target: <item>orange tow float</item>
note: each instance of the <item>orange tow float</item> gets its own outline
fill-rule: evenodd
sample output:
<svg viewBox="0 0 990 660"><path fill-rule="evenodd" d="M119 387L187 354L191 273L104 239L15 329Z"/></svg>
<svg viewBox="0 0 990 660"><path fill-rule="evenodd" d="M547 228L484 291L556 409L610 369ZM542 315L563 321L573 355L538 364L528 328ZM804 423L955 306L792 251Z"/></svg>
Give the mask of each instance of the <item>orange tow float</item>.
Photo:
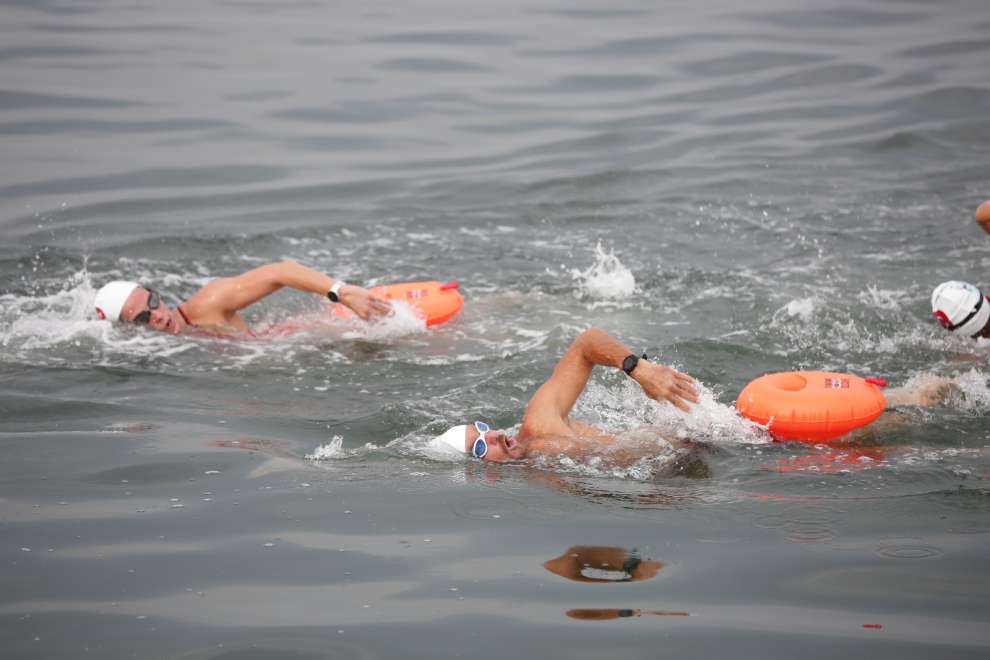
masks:
<svg viewBox="0 0 990 660"><path fill-rule="evenodd" d="M463 298L458 290L460 285L455 281L444 283L437 281L420 281L378 286L370 288L371 292L388 300L404 301L412 307L419 317L426 321L427 327L446 323L460 311L463 305ZM332 312L339 318L352 318L355 314L343 305L337 304Z"/></svg>
<svg viewBox="0 0 990 660"><path fill-rule="evenodd" d="M865 379L851 374L817 371L797 371L767 374L752 381L740 392L735 407L745 417L767 427L776 440L797 440L807 442L822 442L834 439L872 422L881 415L886 406L886 400L880 388L886 386L886 381L874 378Z"/></svg>

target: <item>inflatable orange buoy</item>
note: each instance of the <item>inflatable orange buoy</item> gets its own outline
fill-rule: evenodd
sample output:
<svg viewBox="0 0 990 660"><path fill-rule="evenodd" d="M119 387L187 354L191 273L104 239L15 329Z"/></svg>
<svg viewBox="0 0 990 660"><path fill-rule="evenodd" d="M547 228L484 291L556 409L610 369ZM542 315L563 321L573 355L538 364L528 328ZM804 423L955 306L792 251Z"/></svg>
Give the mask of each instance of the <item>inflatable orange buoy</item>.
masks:
<svg viewBox="0 0 990 660"><path fill-rule="evenodd" d="M879 379L865 379L851 374L811 371L799 371L767 374L752 381L740 393L736 402L737 409L744 417L767 427L775 439L820 442L837 438L878 418L886 407L886 399L878 387L887 384Z"/></svg>
<svg viewBox="0 0 990 660"><path fill-rule="evenodd" d="M459 292L459 284L455 281L444 283L437 281L421 281L378 286L370 288L371 292L388 300L401 300L407 302L425 322L429 326L439 325L448 321L460 311L463 305L463 298ZM335 304L333 312L338 318L352 318L355 314L344 305Z"/></svg>

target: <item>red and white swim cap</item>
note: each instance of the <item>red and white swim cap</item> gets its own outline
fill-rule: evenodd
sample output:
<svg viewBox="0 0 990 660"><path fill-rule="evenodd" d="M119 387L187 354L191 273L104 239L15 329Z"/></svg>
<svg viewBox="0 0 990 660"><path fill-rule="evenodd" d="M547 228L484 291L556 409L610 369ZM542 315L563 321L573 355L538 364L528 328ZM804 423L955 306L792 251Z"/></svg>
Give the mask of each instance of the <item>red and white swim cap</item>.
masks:
<svg viewBox="0 0 990 660"><path fill-rule="evenodd" d="M979 289L971 284L959 281L948 281L937 286L933 291L931 301L933 314L947 330L973 337L979 335L990 320L990 303Z"/></svg>

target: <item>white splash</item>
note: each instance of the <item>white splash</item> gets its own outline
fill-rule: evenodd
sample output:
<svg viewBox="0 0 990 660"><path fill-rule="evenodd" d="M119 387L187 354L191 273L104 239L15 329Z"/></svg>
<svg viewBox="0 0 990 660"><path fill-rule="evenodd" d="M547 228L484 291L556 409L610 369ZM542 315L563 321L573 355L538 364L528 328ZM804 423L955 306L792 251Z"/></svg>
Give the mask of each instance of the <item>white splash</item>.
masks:
<svg viewBox="0 0 990 660"><path fill-rule="evenodd" d="M571 277L577 284L577 292L580 297L589 298L597 300L620 300L628 298L635 292L636 284L633 274L614 254L610 249L607 253L599 242L595 249L595 262L585 271L574 269L570 270Z"/></svg>
<svg viewBox="0 0 990 660"><path fill-rule="evenodd" d="M659 402L648 398L634 381L625 379L616 385L608 386L593 380L575 406L575 413L594 422L599 427L615 433L639 432L646 428L653 428L662 435L680 440L695 440L726 444L762 444L772 441L764 429L739 415L734 407L720 403L717 394L702 383L697 383L699 403L689 404L690 412L686 413L666 402Z"/></svg>
<svg viewBox="0 0 990 660"><path fill-rule="evenodd" d="M985 412L990 410L990 389L987 375L974 368L958 376L955 380L961 392L961 401L959 405L962 409L973 412Z"/></svg>
<svg viewBox="0 0 990 660"><path fill-rule="evenodd" d="M925 407L943 406L975 413L982 413L990 410L990 384L985 373L973 368L966 372L952 377L943 376L928 372L916 374L910 378L901 386L892 388L887 392L888 400L892 405L909 405Z"/></svg>
<svg viewBox="0 0 990 660"><path fill-rule="evenodd" d="M0 297L0 344L6 346L16 342L26 348L44 347L51 344L69 340L81 335L102 338L111 327L111 323L98 321L91 311L95 293L89 279L88 273L84 270L73 275L66 284L66 288L51 295L20 297L8 294Z"/></svg>
<svg viewBox="0 0 990 660"><path fill-rule="evenodd" d="M343 453L342 444L343 446L343 437L338 435L334 435L329 442L316 448L312 453L305 456L307 460L319 461L332 460L342 457Z"/></svg>
<svg viewBox="0 0 990 660"><path fill-rule="evenodd" d="M880 289L874 285L869 285L864 291L860 292L857 296L858 301L874 309L889 311L896 311L900 310L902 306L902 301L908 300L906 291Z"/></svg>
<svg viewBox="0 0 990 660"><path fill-rule="evenodd" d="M791 300L783 307L774 312L772 325L777 326L795 319L799 319L802 323L809 323L813 318L816 307L816 303L813 297L805 298Z"/></svg>
<svg viewBox="0 0 990 660"><path fill-rule="evenodd" d="M358 338L379 341L397 338L415 334L420 334L426 332L426 321L419 316L414 308L404 301L393 301L393 311L385 317L372 323L365 323L362 328L355 332L344 333L344 338L349 339Z"/></svg>

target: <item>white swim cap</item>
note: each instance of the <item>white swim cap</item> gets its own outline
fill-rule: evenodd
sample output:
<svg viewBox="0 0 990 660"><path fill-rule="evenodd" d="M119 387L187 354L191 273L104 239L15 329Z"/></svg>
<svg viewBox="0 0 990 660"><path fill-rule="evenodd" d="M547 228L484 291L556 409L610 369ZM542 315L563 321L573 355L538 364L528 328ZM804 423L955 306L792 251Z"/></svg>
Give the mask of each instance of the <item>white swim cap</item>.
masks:
<svg viewBox="0 0 990 660"><path fill-rule="evenodd" d="M431 445L435 447L441 447L453 449L461 454L465 454L465 443L468 425L459 425L451 428L439 436L432 439Z"/></svg>
<svg viewBox="0 0 990 660"><path fill-rule="evenodd" d="M138 283L127 281L113 281L103 286L97 293L94 302L97 314L101 320L119 321L122 309L127 299L134 290L139 287Z"/></svg>
<svg viewBox="0 0 990 660"><path fill-rule="evenodd" d="M975 338L985 328L990 317L990 303L978 288L971 284L958 281L950 281L940 284L933 292L931 300L933 314L946 329Z"/></svg>

